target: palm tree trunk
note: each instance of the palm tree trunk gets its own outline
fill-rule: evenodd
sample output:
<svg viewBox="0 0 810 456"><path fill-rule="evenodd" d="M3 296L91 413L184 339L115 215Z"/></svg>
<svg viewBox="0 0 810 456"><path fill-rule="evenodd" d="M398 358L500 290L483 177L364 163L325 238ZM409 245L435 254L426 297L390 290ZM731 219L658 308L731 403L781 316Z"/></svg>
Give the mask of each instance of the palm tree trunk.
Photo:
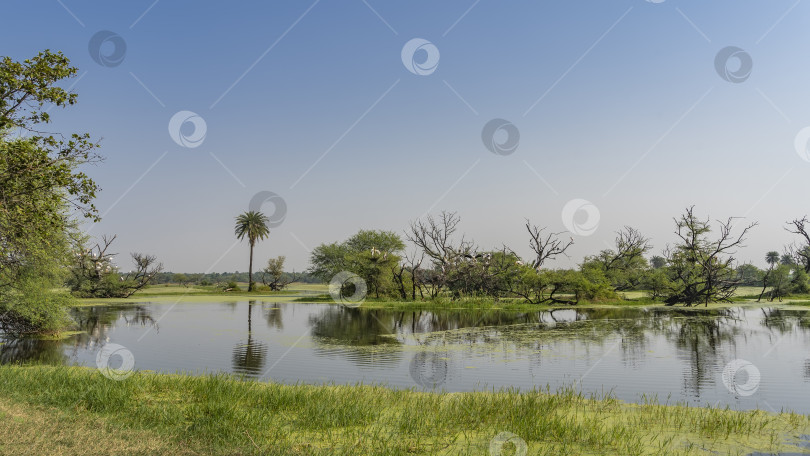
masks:
<svg viewBox="0 0 810 456"><path fill-rule="evenodd" d="M249 284L248 291L252 292L254 289L253 274L252 276L253 267L252 269L253 263L253 256L254 242L250 242L250 249L249 270Z"/></svg>

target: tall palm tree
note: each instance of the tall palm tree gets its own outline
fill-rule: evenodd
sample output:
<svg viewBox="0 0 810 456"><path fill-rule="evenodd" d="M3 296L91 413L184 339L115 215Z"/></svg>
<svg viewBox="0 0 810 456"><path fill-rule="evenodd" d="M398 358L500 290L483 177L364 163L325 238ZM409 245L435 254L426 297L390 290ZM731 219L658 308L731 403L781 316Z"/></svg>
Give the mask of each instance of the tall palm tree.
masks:
<svg viewBox="0 0 810 456"><path fill-rule="evenodd" d="M771 251L766 253L766 261L770 268L767 270L763 279L763 287L757 302L760 302L767 288L768 283L768 279L773 270L775 265L779 262L780 258L779 253L775 251Z"/></svg>
<svg viewBox="0 0 810 456"><path fill-rule="evenodd" d="M253 258L253 252L255 244L258 240L262 240L269 236L269 229L267 225L269 220L263 213L256 211L248 211L236 217L235 234L240 241L246 237L248 238L250 249L249 276L249 286L248 291L254 291L254 283L252 274Z"/></svg>
<svg viewBox="0 0 810 456"><path fill-rule="evenodd" d="M778 252L774 251L771 251L766 254L766 261L771 267L772 268L775 264L779 262L780 258L780 256Z"/></svg>

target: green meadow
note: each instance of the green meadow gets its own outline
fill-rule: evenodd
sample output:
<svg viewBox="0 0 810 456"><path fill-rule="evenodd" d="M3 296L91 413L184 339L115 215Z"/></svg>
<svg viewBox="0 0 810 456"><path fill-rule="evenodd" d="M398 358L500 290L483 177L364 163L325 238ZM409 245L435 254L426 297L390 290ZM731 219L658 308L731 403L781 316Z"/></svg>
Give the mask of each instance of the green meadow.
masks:
<svg viewBox="0 0 810 456"><path fill-rule="evenodd" d="M246 381L225 375L203 376L163 375L139 371L123 381L110 380L96 370L75 367L5 366L0 369L0 426L3 437L0 446L2 454L91 454L340 455L402 455L425 454L452 455L487 455L494 444L503 454L581 455L585 454L664 455L742 455L757 451L770 453L800 451L801 436L810 432L810 418L795 414L774 414L761 411L741 412L709 407L698 408L658 403L654 398L635 406L607 397L589 398L574 390L515 392L438 393L396 390L370 385L340 386L287 385Z"/></svg>

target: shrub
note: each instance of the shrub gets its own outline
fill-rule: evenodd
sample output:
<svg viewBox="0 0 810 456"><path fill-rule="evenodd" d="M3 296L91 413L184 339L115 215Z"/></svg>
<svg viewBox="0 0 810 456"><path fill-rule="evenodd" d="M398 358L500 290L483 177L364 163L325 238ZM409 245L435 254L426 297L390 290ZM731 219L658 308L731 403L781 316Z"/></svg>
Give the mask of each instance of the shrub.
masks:
<svg viewBox="0 0 810 456"><path fill-rule="evenodd" d="M26 275L20 279L13 289L3 294L0 304L0 329L6 332L17 334L41 333L50 334L58 332L70 324L71 320L67 313L67 308L75 304L75 300L69 293L52 290L52 282L46 278L32 273Z"/></svg>
<svg viewBox="0 0 810 456"><path fill-rule="evenodd" d="M810 293L810 277L805 270L801 267L794 267L792 280L791 281L791 292L797 294L805 294Z"/></svg>

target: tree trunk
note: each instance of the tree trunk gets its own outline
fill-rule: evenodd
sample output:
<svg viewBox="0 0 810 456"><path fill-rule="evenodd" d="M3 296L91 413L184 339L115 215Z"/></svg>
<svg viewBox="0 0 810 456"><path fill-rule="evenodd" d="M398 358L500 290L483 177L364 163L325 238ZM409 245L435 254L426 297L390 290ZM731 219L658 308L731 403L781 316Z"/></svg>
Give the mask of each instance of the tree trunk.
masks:
<svg viewBox="0 0 810 456"><path fill-rule="evenodd" d="M766 274L763 279L763 287L758 299L757 302L761 302L761 300L766 290L767 286L767 281L770 274L773 269L773 265L771 267L766 273Z"/></svg>
<svg viewBox="0 0 810 456"><path fill-rule="evenodd" d="M252 272L253 271L252 267L253 263L253 256L254 242L250 241L250 248L249 271L249 282L248 291L251 292L254 290L254 284Z"/></svg>

